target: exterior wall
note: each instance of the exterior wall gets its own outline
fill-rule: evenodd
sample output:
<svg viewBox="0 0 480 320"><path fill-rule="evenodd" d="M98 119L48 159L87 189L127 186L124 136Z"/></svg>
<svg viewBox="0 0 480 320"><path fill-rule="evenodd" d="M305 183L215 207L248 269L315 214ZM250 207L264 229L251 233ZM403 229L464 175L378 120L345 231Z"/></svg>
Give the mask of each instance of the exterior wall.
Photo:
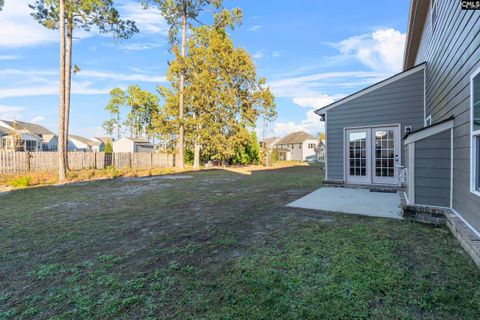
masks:
<svg viewBox="0 0 480 320"><path fill-rule="evenodd" d="M120 152L128 152L133 153L134 151L134 145L133 141L130 140L125 138L122 138L118 140L113 142L113 150L115 153Z"/></svg>
<svg viewBox="0 0 480 320"><path fill-rule="evenodd" d="M278 148L290 150L289 155L290 153L290 158L286 160L298 161L302 161L304 160L303 155L303 148L302 144L298 143L294 143L296 144L278 144L274 147Z"/></svg>
<svg viewBox="0 0 480 320"><path fill-rule="evenodd" d="M461 10L458 1L442 0L437 0L437 20L435 29L432 35L430 27L431 23L429 14L417 57L417 63L427 61L426 78L426 115L432 115L432 123L438 122L451 116L455 117L454 125L453 208L476 229L480 231L480 197L470 192L470 82L470 75L480 67L480 10Z"/></svg>
<svg viewBox="0 0 480 320"><path fill-rule="evenodd" d="M415 204L450 207L450 187L451 165L451 130L450 129L419 141L415 142Z"/></svg>
<svg viewBox="0 0 480 320"><path fill-rule="evenodd" d="M327 111L326 132L327 139L326 144L327 150L326 154L327 160L327 179L336 180L344 180L344 128L353 127L401 124L401 130L400 135L403 135L405 126L411 126L413 130L422 128L424 124L423 108L424 102L424 72L421 68L419 71L363 95ZM403 164L405 163L403 155L401 158Z"/></svg>
<svg viewBox="0 0 480 320"><path fill-rule="evenodd" d="M136 142L135 147L135 152L140 152L153 153L154 151L154 147L153 145L137 144Z"/></svg>
<svg viewBox="0 0 480 320"><path fill-rule="evenodd" d="M318 145L319 144L318 140L307 140L303 142L302 147L302 153L303 153L302 157L302 161L308 161L313 162L317 161L317 155L315 149ZM315 148L308 148L309 144L314 144L315 146Z"/></svg>
<svg viewBox="0 0 480 320"><path fill-rule="evenodd" d="M287 144L287 148L290 150L291 156L291 160L298 161L303 161L303 148L302 144L298 143L288 146Z"/></svg>
<svg viewBox="0 0 480 320"><path fill-rule="evenodd" d="M87 145L81 142L74 139L69 139L68 142L68 151L90 151L90 146Z"/></svg>
<svg viewBox="0 0 480 320"><path fill-rule="evenodd" d="M58 138L59 137L55 136L47 143L45 144L44 142L44 150L47 151L57 151L58 149Z"/></svg>

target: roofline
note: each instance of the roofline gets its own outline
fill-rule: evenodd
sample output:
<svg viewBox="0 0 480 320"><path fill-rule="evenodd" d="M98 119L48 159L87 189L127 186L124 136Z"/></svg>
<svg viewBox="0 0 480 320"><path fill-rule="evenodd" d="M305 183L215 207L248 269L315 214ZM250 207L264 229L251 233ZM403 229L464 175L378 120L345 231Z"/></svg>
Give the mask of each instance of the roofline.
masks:
<svg viewBox="0 0 480 320"><path fill-rule="evenodd" d="M446 119L431 126L422 128L415 131L411 132L405 136L403 144L407 145L412 143L429 137L439 133L453 128L454 122L454 118L453 116Z"/></svg>
<svg viewBox="0 0 480 320"><path fill-rule="evenodd" d="M403 64L403 69L406 70L414 66L420 42L423 32L428 11L430 4L430 0L412 0L410 6L408 22L407 35L405 40L405 44Z"/></svg>
<svg viewBox="0 0 480 320"><path fill-rule="evenodd" d="M334 102L328 105L314 111L318 115L324 115L326 111L334 108L347 102L362 96L373 91L390 84L401 79L419 71L425 69L426 62L420 64L409 69L405 70L390 77L365 88L350 95Z"/></svg>

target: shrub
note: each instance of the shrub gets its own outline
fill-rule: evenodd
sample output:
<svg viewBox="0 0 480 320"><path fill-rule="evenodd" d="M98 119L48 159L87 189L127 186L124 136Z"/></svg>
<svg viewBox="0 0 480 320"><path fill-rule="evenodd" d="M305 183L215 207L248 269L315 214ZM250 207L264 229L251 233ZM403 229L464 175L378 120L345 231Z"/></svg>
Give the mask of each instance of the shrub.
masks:
<svg viewBox="0 0 480 320"><path fill-rule="evenodd" d="M115 178L119 176L120 174L120 172L113 166L108 166L105 170L108 176L112 178Z"/></svg>
<svg viewBox="0 0 480 320"><path fill-rule="evenodd" d="M31 185L32 178L30 177L32 176L21 176L10 181L9 184L10 186L15 187L26 187Z"/></svg>

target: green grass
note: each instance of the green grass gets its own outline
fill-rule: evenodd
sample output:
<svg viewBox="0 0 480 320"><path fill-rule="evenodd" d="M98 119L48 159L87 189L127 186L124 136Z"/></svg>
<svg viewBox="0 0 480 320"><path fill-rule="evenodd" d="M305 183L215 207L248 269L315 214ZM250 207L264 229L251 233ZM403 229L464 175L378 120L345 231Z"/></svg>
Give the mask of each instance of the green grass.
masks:
<svg viewBox="0 0 480 320"><path fill-rule="evenodd" d="M0 197L0 319L157 319L478 319L480 314L480 272L445 227L438 228L404 221L324 213L283 206L321 185L322 173L319 167L311 166L254 172L250 176L220 170L192 173L191 178L174 180L158 178L121 179L14 191Z"/></svg>

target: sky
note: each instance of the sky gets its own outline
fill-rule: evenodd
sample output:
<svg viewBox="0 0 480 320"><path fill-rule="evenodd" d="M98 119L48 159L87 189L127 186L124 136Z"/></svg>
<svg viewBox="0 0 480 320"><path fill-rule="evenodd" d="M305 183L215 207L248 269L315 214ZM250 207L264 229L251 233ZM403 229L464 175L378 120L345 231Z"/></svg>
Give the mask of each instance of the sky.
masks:
<svg viewBox="0 0 480 320"><path fill-rule="evenodd" d="M278 118L268 125L265 135L281 137L291 132L303 130L316 135L325 128L314 110L401 71L409 4L408 0L389 1L375 0L356 1L280 0L223 0L226 8L241 7L244 15L243 24L229 33L236 46L244 48L251 54L256 64L258 77L265 77L276 98ZM105 135L100 125L110 117L105 108L109 100L109 91L116 87L125 88L131 84L138 84L144 89L155 92L157 85L168 85L165 75L171 55L167 37L168 25L156 9L143 10L139 0L113 0L122 17L135 20L140 32L127 40L119 40L107 35L77 30L74 34L73 63L78 65L82 71L73 76L70 132L90 138ZM0 13L0 119L9 120L14 119L41 124L56 133L58 113L58 66L59 56L58 31L45 29L30 16L31 10L27 5L35 0L5 0L5 7ZM209 13L200 17L208 23Z"/></svg>

